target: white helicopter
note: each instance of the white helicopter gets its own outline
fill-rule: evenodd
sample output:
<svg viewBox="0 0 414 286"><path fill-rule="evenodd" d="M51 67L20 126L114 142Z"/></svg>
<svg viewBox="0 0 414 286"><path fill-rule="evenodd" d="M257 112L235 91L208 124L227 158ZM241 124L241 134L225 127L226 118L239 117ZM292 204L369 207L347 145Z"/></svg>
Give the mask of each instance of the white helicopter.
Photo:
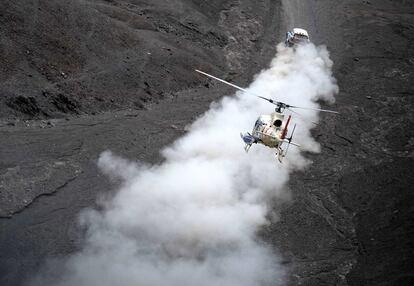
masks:
<svg viewBox="0 0 414 286"><path fill-rule="evenodd" d="M255 95L258 97L276 105L275 111L270 114L262 115L259 116L254 125L252 132L240 133L241 138L245 144L244 150L248 152L252 144L256 144L258 143L277 150L276 155L280 163L286 155L290 145L300 147L299 143L292 142L293 135L296 127L296 123L294 126L290 136L288 136L288 126L291 120L291 115L285 120L284 110L287 109L294 113L297 113L290 109L294 108L305 109L339 114L335 111L322 109L294 106L267 98ZM194 70L197 72L226 84L242 91L246 91L247 90L236 85L199 70ZM285 150L281 148L284 143L288 144Z"/></svg>

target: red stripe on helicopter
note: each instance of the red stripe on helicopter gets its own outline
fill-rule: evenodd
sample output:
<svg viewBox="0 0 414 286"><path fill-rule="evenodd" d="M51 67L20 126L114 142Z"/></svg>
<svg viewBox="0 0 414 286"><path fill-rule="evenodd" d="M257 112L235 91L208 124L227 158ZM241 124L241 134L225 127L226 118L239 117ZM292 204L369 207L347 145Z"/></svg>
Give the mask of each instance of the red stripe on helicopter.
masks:
<svg viewBox="0 0 414 286"><path fill-rule="evenodd" d="M287 121L287 122L281 136L281 139L285 139L285 138L287 134L288 129L287 128L290 122L291 116L290 114Z"/></svg>

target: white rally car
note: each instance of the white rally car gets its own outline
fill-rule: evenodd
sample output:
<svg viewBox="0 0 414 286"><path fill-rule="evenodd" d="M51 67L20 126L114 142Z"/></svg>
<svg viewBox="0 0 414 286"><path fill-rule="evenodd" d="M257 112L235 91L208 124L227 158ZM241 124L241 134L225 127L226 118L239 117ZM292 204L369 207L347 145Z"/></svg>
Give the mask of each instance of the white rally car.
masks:
<svg viewBox="0 0 414 286"><path fill-rule="evenodd" d="M288 31L286 35L285 45L288 47L293 47L297 45L301 45L306 44L310 42L309 36L307 31L301 28L295 28L291 31Z"/></svg>

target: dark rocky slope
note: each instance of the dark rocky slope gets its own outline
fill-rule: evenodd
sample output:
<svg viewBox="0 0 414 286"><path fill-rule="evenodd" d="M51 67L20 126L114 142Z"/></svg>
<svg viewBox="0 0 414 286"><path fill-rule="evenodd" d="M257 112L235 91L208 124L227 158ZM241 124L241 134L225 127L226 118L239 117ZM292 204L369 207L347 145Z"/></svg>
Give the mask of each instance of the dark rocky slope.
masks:
<svg viewBox="0 0 414 286"><path fill-rule="evenodd" d="M113 188L97 169L96 160L101 152L108 149L126 157L155 163L160 160L158 151L183 133L185 126L206 110L212 101L226 94L226 88L215 86L193 72L193 68L201 68L244 83L251 81L251 77L266 64L275 52L274 44L284 37L279 31L279 3L270 1L183 1L179 3L162 1L95 1L2 1L0 5L1 52L0 89L0 217L0 285L20 285L48 258L64 256L77 249L82 240L82 231L78 228L77 215L83 208L94 205L97 197Z"/></svg>
<svg viewBox="0 0 414 286"><path fill-rule="evenodd" d="M192 70L196 67L213 70L241 72L250 67L249 58L259 51L263 42L275 41L276 33L266 35L267 39L259 41L265 34L265 29L275 27L269 22L278 18L270 17L268 9L274 13L274 4L264 1L258 5L252 5L252 1L203 1L182 1L178 3L162 1L130 1L79 0L75 1L2 1L0 8L0 29L2 37L0 60L1 64L0 77L1 106L0 118L52 118L65 116L69 114L92 114L103 111L130 108L141 109L150 101L155 102L180 90L200 85L200 79Z"/></svg>
<svg viewBox="0 0 414 286"><path fill-rule="evenodd" d="M182 91L211 86L207 81L194 72L194 68L200 68L225 75L229 79L237 77L239 81L247 81L273 55L278 29L278 6L266 0L252 9L252 1L206 1L199 3L184 1L179 4L169 4L162 1L65 1L21 3L14 1L3 1L0 18L3 38L1 59L3 63L0 75L0 122L3 126L2 155L1 165L6 183L1 194L0 215L7 216L32 201L33 197L58 187L80 170L77 161L56 166L55 159L63 157L71 158L79 152L85 140L74 135L71 141L59 135L62 119L69 121L75 117L86 122L94 120L90 115L101 114L100 118L111 117L110 112L117 111L149 109L162 99L168 101L175 100ZM28 138L14 136L19 132L34 133ZM202 103L208 97L208 92L198 98ZM21 181L17 178L23 174L30 179ZM189 109L190 118L199 113ZM49 178L62 178L50 183ZM146 128L138 123L137 128ZM49 143L51 148L44 148ZM86 128L85 133L92 132Z"/></svg>
<svg viewBox="0 0 414 286"><path fill-rule="evenodd" d="M283 208L280 219L262 231L264 238L275 245L290 270L289 285L413 285L413 195L412 191L413 149L413 50L414 8L410 1L303 1L295 0L283 1L282 12L278 1L181 1L179 5L164 1L7 1L0 3L0 80L0 179L0 260L0 285L20 285L46 258L64 256L76 250L81 242L82 231L77 228L76 216L81 209L94 204L97 194L111 188L108 181L97 171L95 161L100 153L108 148L127 157L152 162L158 162L158 150L182 134L185 126L206 109L211 101L226 93L223 87L210 84L190 72L195 66L222 74L241 83L249 82L252 75L267 64L274 52L274 44L283 39L286 27L303 26L308 29L314 42L327 44L335 64L335 73L341 90L334 108L341 110L341 115L335 118L324 116L325 121L313 131L323 147L320 155L308 155L315 163L305 172L295 174L290 186L294 195L294 201Z"/></svg>

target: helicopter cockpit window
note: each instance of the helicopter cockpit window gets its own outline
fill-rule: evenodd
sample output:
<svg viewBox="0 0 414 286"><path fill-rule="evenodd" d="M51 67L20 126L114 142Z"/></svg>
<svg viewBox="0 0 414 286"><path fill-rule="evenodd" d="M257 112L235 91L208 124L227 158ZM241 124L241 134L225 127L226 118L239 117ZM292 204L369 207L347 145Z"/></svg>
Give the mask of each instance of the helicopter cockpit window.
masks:
<svg viewBox="0 0 414 286"><path fill-rule="evenodd" d="M279 127L282 125L282 121L279 119L277 119L276 121L275 119L274 126Z"/></svg>

